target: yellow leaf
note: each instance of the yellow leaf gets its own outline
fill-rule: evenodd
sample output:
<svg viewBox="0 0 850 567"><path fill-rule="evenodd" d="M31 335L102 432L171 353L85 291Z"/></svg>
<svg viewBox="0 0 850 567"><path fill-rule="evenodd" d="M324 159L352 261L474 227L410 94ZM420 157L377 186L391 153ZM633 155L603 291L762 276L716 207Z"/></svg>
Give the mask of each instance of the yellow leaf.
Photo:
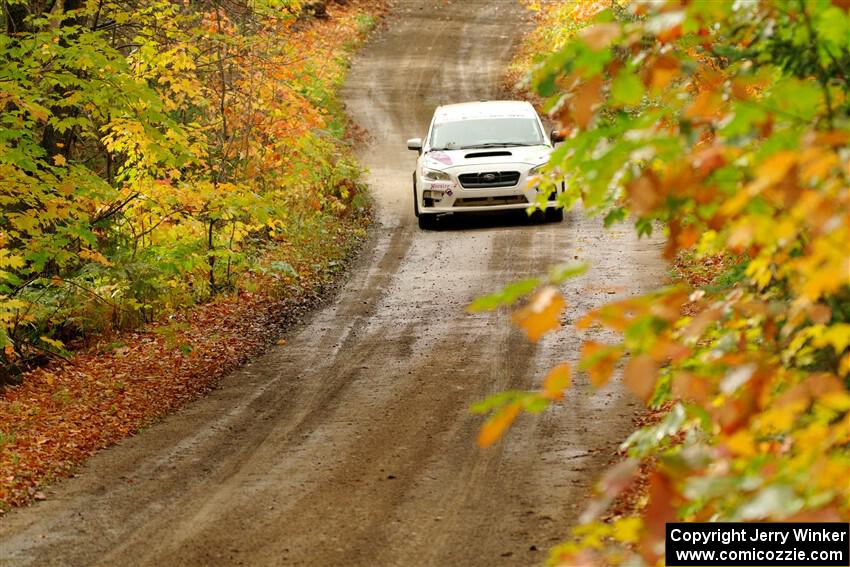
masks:
<svg viewBox="0 0 850 567"><path fill-rule="evenodd" d="M0 267L4 267L19 268L23 267L25 264L23 257L16 255L12 255L6 250L0 248Z"/></svg>
<svg viewBox="0 0 850 567"><path fill-rule="evenodd" d="M546 333L560 327L560 313L566 304L558 290L551 286L544 288L537 292L529 304L513 314L511 320L526 332L530 340L537 341Z"/></svg>
<svg viewBox="0 0 850 567"><path fill-rule="evenodd" d="M543 392L544 396L552 400L558 400L563 399L563 391L571 386L570 367L568 363L562 363L550 370L543 382Z"/></svg>
<svg viewBox="0 0 850 567"><path fill-rule="evenodd" d="M720 209L720 213L726 216L735 216L749 203L752 197L746 191L739 191L731 198L723 203Z"/></svg>
<svg viewBox="0 0 850 567"><path fill-rule="evenodd" d="M95 250L87 249L83 249L78 253L81 258L99 263L105 266L110 266L111 264L108 259L99 252Z"/></svg>
<svg viewBox="0 0 850 567"><path fill-rule="evenodd" d="M845 412L850 410L850 394L843 391L833 391L825 394L818 399L819 403L828 408L840 412Z"/></svg>
<svg viewBox="0 0 850 567"><path fill-rule="evenodd" d="M798 415L803 412L808 404L802 400L789 403L781 407L768 410L763 412L756 417L757 430L764 435L783 433L787 432L792 426Z"/></svg>
<svg viewBox="0 0 850 567"><path fill-rule="evenodd" d="M728 438L725 443L725 446L734 454L738 456L749 457L753 456L757 453L755 441L751 433L745 430L739 430Z"/></svg>
<svg viewBox="0 0 850 567"><path fill-rule="evenodd" d="M625 543L636 543L639 538L639 534L643 524L641 517L627 517L616 520L613 526L613 535L616 540Z"/></svg>
<svg viewBox="0 0 850 567"><path fill-rule="evenodd" d="M850 373L850 352L842 357L839 363L839 367L838 371L839 375L843 377L847 377Z"/></svg>
<svg viewBox="0 0 850 567"><path fill-rule="evenodd" d="M784 179L793 165L797 162L798 156L796 152L788 151L782 151L773 155L762 163L756 170L757 182L769 185L774 184Z"/></svg>
<svg viewBox="0 0 850 567"><path fill-rule="evenodd" d="M813 423L804 429L796 433L795 438L795 443L797 447L804 451L817 451L822 448L828 437L830 432L828 426L821 423Z"/></svg>
<svg viewBox="0 0 850 567"><path fill-rule="evenodd" d="M515 402L503 408L500 412L488 419L479 431L477 442L479 447L485 448L498 441L506 430L513 422L519 413L521 408L520 404Z"/></svg>
<svg viewBox="0 0 850 567"><path fill-rule="evenodd" d="M845 462L839 462L822 458L819 462L813 465L811 477L821 490L831 492L836 486L840 486L847 481L847 466Z"/></svg>
<svg viewBox="0 0 850 567"><path fill-rule="evenodd" d="M850 324L844 323L841 323L828 326L821 336L813 340L813 345L817 347L832 346L836 353L841 354L850 344Z"/></svg>
<svg viewBox="0 0 850 567"><path fill-rule="evenodd" d="M64 349L64 343L59 340L53 339L47 336L40 336L40 340L45 343L57 349Z"/></svg>
<svg viewBox="0 0 850 567"><path fill-rule="evenodd" d="M61 154L57 154L53 156L54 164L57 166L65 166L67 162L66 163L66 158Z"/></svg>

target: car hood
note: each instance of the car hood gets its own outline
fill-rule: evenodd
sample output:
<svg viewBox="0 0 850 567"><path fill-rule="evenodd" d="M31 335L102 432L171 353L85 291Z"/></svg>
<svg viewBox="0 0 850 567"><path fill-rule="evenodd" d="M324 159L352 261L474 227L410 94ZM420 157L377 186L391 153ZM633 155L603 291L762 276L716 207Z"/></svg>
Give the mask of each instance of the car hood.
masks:
<svg viewBox="0 0 850 567"><path fill-rule="evenodd" d="M424 166L431 169L444 170L459 166L487 165L505 163L524 163L532 166L547 162L552 151L551 146L535 146L500 147L456 150L431 150L423 155L422 162Z"/></svg>

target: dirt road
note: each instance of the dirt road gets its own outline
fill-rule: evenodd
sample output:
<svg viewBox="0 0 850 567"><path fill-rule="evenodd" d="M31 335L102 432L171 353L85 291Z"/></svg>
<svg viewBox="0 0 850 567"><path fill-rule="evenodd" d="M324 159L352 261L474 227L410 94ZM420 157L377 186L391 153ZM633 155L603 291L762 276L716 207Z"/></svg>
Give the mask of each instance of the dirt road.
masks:
<svg viewBox="0 0 850 567"><path fill-rule="evenodd" d="M12 512L0 521L0 565L406 565L528 565L540 562L576 519L590 486L628 432L636 403L616 384L596 393L581 375L564 405L537 417L523 417L502 443L486 452L475 449L474 437L481 420L467 411L473 402L506 388L532 388L554 362L574 358L580 340L572 324L586 309L616 297L649 289L664 277L656 241L637 241L626 228L606 234L599 223L573 211L563 224L531 224L521 218L448 225L444 231L422 233L414 224L410 178L415 156L404 148L405 138L423 135L432 109L439 103L496 97L499 74L523 25L520 4L512 0L399 0L394 16L355 62L345 93L352 116L371 133L372 142L361 152L379 208L377 227L350 280L334 301L318 312L282 346L225 379L222 388L147 431L93 458L78 477L61 483L36 507ZM462 308L475 297L562 259L586 258L594 266L587 275L563 287L570 304L562 331L533 346L508 325L506 314L465 315Z"/></svg>

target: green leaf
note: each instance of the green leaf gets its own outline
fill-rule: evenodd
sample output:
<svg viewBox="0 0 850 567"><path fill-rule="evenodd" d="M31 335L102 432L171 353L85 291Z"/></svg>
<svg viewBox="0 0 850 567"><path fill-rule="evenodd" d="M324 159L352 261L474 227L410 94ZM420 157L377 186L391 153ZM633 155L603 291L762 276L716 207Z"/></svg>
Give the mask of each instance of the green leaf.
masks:
<svg viewBox="0 0 850 567"><path fill-rule="evenodd" d="M540 278L528 278L510 284L500 291L492 294L477 298L468 308L468 312L473 312L490 311L502 306L510 306L522 297L532 292L540 283Z"/></svg>
<svg viewBox="0 0 850 567"><path fill-rule="evenodd" d="M820 14L817 24L817 35L822 39L833 44L833 49L842 49L846 50L850 45L850 16L843 10L835 6L831 6Z"/></svg>
<svg viewBox="0 0 850 567"><path fill-rule="evenodd" d="M558 284L571 278L584 274L589 267L587 263L583 262L569 262L554 266L550 272L549 279L551 283Z"/></svg>
<svg viewBox="0 0 850 567"><path fill-rule="evenodd" d="M283 261L271 261L268 266L268 270L285 274L293 277L297 277L298 275L297 271L287 262Z"/></svg>
<svg viewBox="0 0 850 567"><path fill-rule="evenodd" d="M613 82L611 89L611 97L614 104L631 106L639 103L643 97L644 91L643 85L637 76L630 71L624 69L619 72Z"/></svg>
<svg viewBox="0 0 850 567"><path fill-rule="evenodd" d="M493 395L481 401L475 403L471 406L470 411L477 414L485 414L502 408L514 402L522 400L531 395L529 392L514 390L507 390Z"/></svg>

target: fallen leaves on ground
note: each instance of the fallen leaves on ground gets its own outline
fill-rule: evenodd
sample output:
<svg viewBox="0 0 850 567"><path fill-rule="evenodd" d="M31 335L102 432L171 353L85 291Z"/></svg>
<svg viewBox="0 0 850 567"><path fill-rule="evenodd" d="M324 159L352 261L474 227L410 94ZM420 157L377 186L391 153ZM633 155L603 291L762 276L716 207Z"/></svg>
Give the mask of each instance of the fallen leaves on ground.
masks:
<svg viewBox="0 0 850 567"><path fill-rule="evenodd" d="M95 452L133 434L216 386L219 378L277 341L282 331L303 317L304 313L318 303L341 272L341 265L355 253L366 217L342 219L321 242L282 243L273 260L288 261L299 275L284 281L265 276L253 276L248 287L258 291L223 296L212 303L188 309L141 330L108 337L81 352L70 362L52 364L28 373L20 386L8 387L0 394L0 511L46 498L43 488L58 477L68 476L74 468Z"/></svg>

